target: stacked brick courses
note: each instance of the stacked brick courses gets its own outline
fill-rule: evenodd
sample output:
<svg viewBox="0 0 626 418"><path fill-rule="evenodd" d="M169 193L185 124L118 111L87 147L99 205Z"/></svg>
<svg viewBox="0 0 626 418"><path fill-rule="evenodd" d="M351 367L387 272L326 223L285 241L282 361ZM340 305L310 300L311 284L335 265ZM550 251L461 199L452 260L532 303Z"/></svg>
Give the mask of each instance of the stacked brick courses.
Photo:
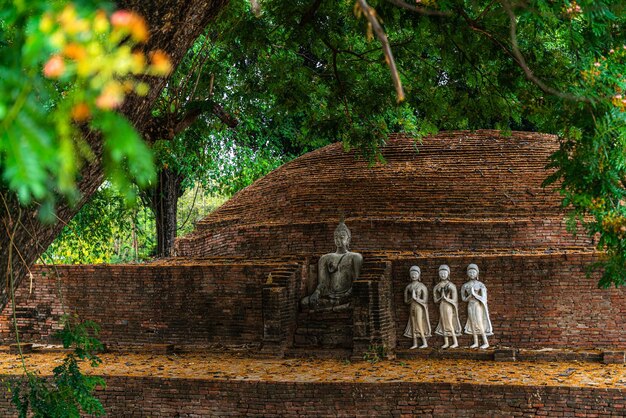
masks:
<svg viewBox="0 0 626 418"><path fill-rule="evenodd" d="M151 265L58 267L62 279L42 268L35 269L34 293L29 296L26 287L19 288L16 314L23 341L47 342L58 325L62 299L69 311L102 324L102 339L109 344L178 344L190 346L212 344L265 344L281 350L292 343L296 327L306 328L306 324L297 324L297 302L314 288L316 257L333 250L332 234L341 211L353 233L352 248L364 254L366 263L355 289L365 303L357 308L355 337L364 344L383 343L391 348L409 344L402 336L407 313L402 297L411 263L420 265L425 282L432 291L439 263L450 263L453 281L460 287L464 281L466 264L476 262L489 291L489 302L496 335L491 340L493 344L518 348L563 347L625 349L626 343L619 320L626 312L624 290L597 290L597 276L586 278L584 268L596 258L586 237L575 238L565 232L558 194L540 187L547 158L558 147L555 137L519 132L506 139L491 131L443 133L416 145L413 140L397 135L382 152L387 164L369 168L366 161L355 161L352 153L344 153L337 143L290 162L246 189L200 223L195 233L179 242L180 257ZM0 319L0 340L13 341L9 308ZM434 328L439 315L431 302L431 321ZM274 271L275 282L266 284L268 274ZM461 320L465 319L465 305L460 303ZM57 299L57 286L63 290L61 299ZM376 265L390 266L378 272Z"/></svg>
<svg viewBox="0 0 626 418"><path fill-rule="evenodd" d="M394 318L392 276L391 277L392 263L387 257L371 254L366 254L363 272L359 280L354 283L354 315L353 319L355 327L352 358L360 359L369 351L374 350L378 347L384 347L389 350L396 346L396 336Z"/></svg>
<svg viewBox="0 0 626 418"><path fill-rule="evenodd" d="M18 288L16 316L23 341L48 343L64 310L102 324L101 338L108 346L169 344L206 349L209 344L260 346L278 353L293 343L297 329L297 302L314 287L316 257L334 249L332 237L339 215L344 214L353 235L352 250L362 252L367 263L355 288L354 316L343 321L354 330L353 350L358 354L376 343L404 351L411 342L402 336L408 318L403 296L411 264L420 265L424 282L432 293L439 264L449 263L457 289L465 282L465 267L476 262L489 292L489 304L495 335L489 341L504 354L520 349L547 348L602 348L595 355L607 362L621 362L626 345L621 319L626 315L625 289L596 289L598 276L586 277L585 268L598 258L588 238L566 234L558 194L539 187L547 172L541 169L558 144L553 136L518 133L507 139L492 131L447 133L424 139L417 154L412 140L397 135L382 152L388 164L371 168L335 144L292 161L243 191L202 222L195 233L178 241L178 258L148 265L35 267L32 295L27 285ZM270 382L106 376L108 387L99 393L110 416L345 416L572 416L625 416L624 390L566 387L393 382L365 383L299 382ZM10 318L12 311L7 307L0 317L0 341L11 343L15 340ZM430 324L434 330L439 316L431 295ZM466 304L459 303L462 325L466 318ZM0 397L0 410L9 411L7 401ZM431 347L442 344L438 336L429 341ZM469 345L469 336L462 336L461 345Z"/></svg>
<svg viewBox="0 0 626 418"><path fill-rule="evenodd" d="M289 342L293 339L293 335L295 331L299 294L299 286L302 281L301 277L304 268L307 264L306 260L302 265L291 263L272 270L262 288L263 338L263 352L276 355L282 355Z"/></svg>
<svg viewBox="0 0 626 418"><path fill-rule="evenodd" d="M98 392L109 417L180 417L237 416L291 417L311 416L322 417L340 416L361 417L381 416L406 417L418 416L485 417L517 416L524 417L549 416L605 417L623 417L626 413L625 395L624 390L571 387L482 385L470 384L392 382L366 383L232 381L191 379L168 379L144 377L122 377L106 376L107 388ZM4 411L4 416L17 416L5 396L0 396L0 410Z"/></svg>
<svg viewBox="0 0 626 418"><path fill-rule="evenodd" d="M178 265L159 264L143 265L57 266L54 270L39 266L34 269L33 291L30 295L28 285L17 289L16 299L20 337L25 342L51 342L51 335L60 328L59 317L64 311L61 303L65 303L65 312L78 314L81 319L92 319L101 325L101 340L109 345L174 344L205 347L210 343L236 344L260 343L263 335L262 286L270 272L285 269L284 262L265 261L255 262L203 262ZM11 318L11 308L6 308L0 317L0 340L6 343L14 342L15 338Z"/></svg>
<svg viewBox="0 0 626 418"><path fill-rule="evenodd" d="M171 344L193 347L217 343L229 345L276 343L281 347L291 344L298 301L303 294L297 287L302 283L301 275L310 260L295 261L229 260L225 263L207 260L195 262L150 265L104 266L63 266L57 268L62 278L41 267L34 270L33 293L29 295L27 285L17 290L17 316L22 340L29 342L51 342L51 334L59 327L58 320L62 310L60 300L66 304L68 312L76 312L84 319L92 319L102 325L102 338L108 345ZM410 341L402 336L407 319L407 310L403 300L403 291L408 282L408 270L414 263L421 267L423 280L431 292L437 280L437 267L445 262L451 266L453 282L460 288L466 278L465 269L470 262L477 263L481 270L480 276L489 290L489 305L495 334L490 340L492 345L519 348L577 348L626 349L626 338L621 320L626 314L626 292L623 288L597 289L597 276L586 277L585 268L597 258L593 252L571 252L548 254L446 254L416 256L404 253L381 255L364 253L371 271L363 271L362 283L372 282L367 289L368 307L358 307L367 326L363 341L364 345L383 343L391 348L406 349ZM282 289L273 311L270 306L263 307L263 291L269 272L274 272L272 288ZM15 342L9 308L0 316L0 340L6 343ZM436 327L438 312L431 295L430 311L431 327ZM460 301L459 308L462 324L466 317L466 305ZM437 336L430 340L431 347L442 344ZM469 336L462 336L461 344L469 343ZM275 335L269 331L268 326L278 327ZM57 288L62 290L62 299L57 297ZM383 268L389 262L389 272Z"/></svg>
<svg viewBox="0 0 626 418"><path fill-rule="evenodd" d="M591 242L583 236L575 238L565 232L559 194L540 186L547 174L543 168L558 145L554 136L516 132L509 138L502 137L495 131L445 133L424 139L422 145L404 136L393 137L381 152L387 163L370 167L366 161L355 161L354 153L344 153L338 143L313 152L286 164L240 192L200 223L194 233L178 241L178 255L183 256L228 255L273 256L288 254L322 254L333 249L329 239L340 215L344 214L353 233L353 247L362 250L396 250L405 251L510 248L589 247Z"/></svg>
<svg viewBox="0 0 626 418"><path fill-rule="evenodd" d="M442 251L508 249L527 249L542 250L550 248L589 248L590 241L583 233L575 237L566 232L563 216L550 218L528 218L475 220L442 218L424 219L406 219L348 218L346 222L352 232L351 248L360 251ZM179 257L246 255L250 257L272 257L278 255L320 255L334 250L332 238L338 219L337 217L324 222L244 225L216 227L209 233L178 240Z"/></svg>

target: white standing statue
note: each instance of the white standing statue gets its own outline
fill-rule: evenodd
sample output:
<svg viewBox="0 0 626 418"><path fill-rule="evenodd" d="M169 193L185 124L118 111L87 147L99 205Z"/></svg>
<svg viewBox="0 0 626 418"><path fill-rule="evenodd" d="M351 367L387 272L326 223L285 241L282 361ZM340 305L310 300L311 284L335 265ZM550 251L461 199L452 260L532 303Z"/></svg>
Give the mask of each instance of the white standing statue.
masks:
<svg viewBox="0 0 626 418"><path fill-rule="evenodd" d="M458 314L458 299L456 287L453 283L449 281L450 269L446 264L439 267L439 274L440 282L434 287L433 294L435 303L439 303L439 311L440 315L438 324L435 333L444 337L444 344L441 348L454 348L458 347L458 343L457 336L461 335L461 327ZM453 343L451 346L449 343L449 337L452 337Z"/></svg>
<svg viewBox="0 0 626 418"><path fill-rule="evenodd" d="M428 309L427 305L428 301L428 288L420 281L421 269L417 266L412 266L409 271L411 283L406 286L404 293L404 302L409 305L409 317L407 325L404 332L404 336L408 337L413 339L413 345L409 348L414 349L419 347L417 342L418 336L421 338L422 344L419 348L424 348L428 347L426 337L431 337L431 329L429 321Z"/></svg>
<svg viewBox="0 0 626 418"><path fill-rule="evenodd" d="M469 348L478 348L479 346L478 336L481 335L483 344L479 347L484 350L489 347L487 336L493 335L492 326L489 315L487 300L487 290L484 284L478 280L479 270L477 264L470 264L467 268L468 281L462 286L461 291L462 300L468 302L468 318L465 327L465 333L473 336L474 343Z"/></svg>

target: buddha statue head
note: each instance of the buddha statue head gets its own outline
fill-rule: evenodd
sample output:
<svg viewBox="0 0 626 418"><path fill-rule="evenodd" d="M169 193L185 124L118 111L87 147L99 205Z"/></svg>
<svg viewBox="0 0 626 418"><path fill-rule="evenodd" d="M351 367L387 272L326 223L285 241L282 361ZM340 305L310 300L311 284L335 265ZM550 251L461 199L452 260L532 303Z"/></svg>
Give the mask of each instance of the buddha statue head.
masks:
<svg viewBox="0 0 626 418"><path fill-rule="evenodd" d="M338 251L343 252L348 251L351 238L351 233L349 229L343 221L340 221L334 232L334 240Z"/></svg>

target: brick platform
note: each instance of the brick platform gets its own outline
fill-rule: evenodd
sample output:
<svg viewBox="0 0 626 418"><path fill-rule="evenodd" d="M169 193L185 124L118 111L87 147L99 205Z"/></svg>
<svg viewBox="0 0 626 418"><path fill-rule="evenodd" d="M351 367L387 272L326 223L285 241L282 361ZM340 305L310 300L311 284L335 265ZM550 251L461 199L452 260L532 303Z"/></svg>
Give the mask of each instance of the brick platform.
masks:
<svg viewBox="0 0 626 418"><path fill-rule="evenodd" d="M129 345L139 348L146 344L175 344L185 350L200 348L209 344L271 346L270 352L283 351L293 345L297 327L306 328L297 303L307 292L309 264L315 265L316 259L286 261L221 259L217 258L182 262L176 259L151 265L85 266L59 266L54 270L36 267L32 295L25 286L17 290L18 324L23 342L50 343L62 312L61 299L69 311L102 324L102 341L111 347ZM389 350L409 348L411 340L402 336L409 315L402 298L411 264L420 265L424 282L431 292L436 281L437 267L444 262L451 266L451 280L459 287L463 284L465 267L472 261L481 267L480 277L488 288L490 312L495 334L490 340L491 346L521 349L558 348L577 348L622 351L626 349L626 339L621 321L626 313L626 289L597 289L597 276L586 277L585 267L595 260L596 254L587 252L561 252L549 254L423 254L419 257L404 253L382 255L365 252L366 262L361 279L355 285L355 318L336 319L336 328L355 326L353 338L361 352L370 346L384 344ZM13 328L10 321L10 308L0 315L0 342L14 343ZM438 312L432 300L429 305L431 325L434 329L438 319ZM428 340L433 348L442 345L442 339L436 336ZM460 320L465 323L466 305L460 302ZM463 334L460 338L461 345L469 345L471 337ZM301 328L296 345L302 347L303 332ZM274 276L272 285L265 284L270 273ZM62 291L63 297L58 299L58 289Z"/></svg>
<svg viewBox="0 0 626 418"><path fill-rule="evenodd" d="M411 264L420 265L424 282L432 292L439 263L451 265L451 279L459 288L465 280L465 266L476 262L489 292L489 303L495 334L490 340L493 347L510 349L579 348L618 351L626 350L626 340L620 320L626 313L626 295L624 289L596 289L598 276L586 277L586 267L597 259L588 237L567 234L559 194L541 187L548 157L559 146L554 136L516 132L505 138L495 131L442 133L419 142L399 135L391 138L382 152L387 164L370 166L336 144L315 151L286 164L243 190L199 224L196 231L178 242L179 257L145 265L109 266L60 266L53 269L35 268L34 293L29 295L26 288L18 289L16 314L23 342L49 342L63 310L102 324L102 338L108 346L171 344L188 349L214 344L259 346L267 353L280 355L290 348L351 347L357 356L372 346L385 346L388 351L407 348L410 341L401 336L408 317L402 296ZM333 250L332 234L341 212L352 231L352 250L363 253L365 262L360 279L355 282L353 310L348 316L322 320L298 311L299 300L312 292L316 284L316 262L320 255ZM14 341L8 307L0 317L0 342ZM430 302L430 318L433 329L439 316L434 304ZM460 302L460 320L465 322L466 306ZM432 337L430 346L441 346L440 337ZM461 336L461 344L466 344L469 336Z"/></svg>
<svg viewBox="0 0 626 418"><path fill-rule="evenodd" d="M272 271L278 276L283 269L298 269L297 264L278 261L265 260L253 263L222 261L169 266L161 264L141 265L58 266L53 269L35 266L32 295L27 286L20 287L16 294L18 319L21 340L27 342L52 342L51 336L60 328L59 320L65 308L66 312L78 314L82 319L92 319L101 325L101 340L108 345L131 345L139 348L142 344L173 344L191 346L205 346L214 342L235 345L254 343L260 344L263 336L263 319L261 285ZM15 341L14 330L11 321L11 310L8 306L0 317L0 340L7 343Z"/></svg>
<svg viewBox="0 0 626 418"><path fill-rule="evenodd" d="M495 386L465 384L377 383L366 384L336 383L314 383L214 382L184 379L168 380L149 378L107 378L107 389L100 395L110 416L157 417L240 416L275 417L371 417L375 416L424 417L492 417L513 416L532 417L543 416L622 417L626 414L625 399L626 391L587 388Z"/></svg>
<svg viewBox="0 0 626 418"><path fill-rule="evenodd" d="M105 377L108 386L97 393L110 417L167 417L252 416L317 416L324 417L347 416L453 416L457 417L546 416L616 417L626 415L626 380L623 366L613 365L568 363L504 363L446 360L419 360L387 361L371 364L366 362L350 363L328 360L258 360L210 355L203 356L105 355L103 366L95 370ZM27 362L52 367L56 364L52 355L34 355L27 358ZM0 389L0 408L4 416L13 416L4 389ZM20 371L7 372L3 366L9 358L0 354L0 365L5 379Z"/></svg>

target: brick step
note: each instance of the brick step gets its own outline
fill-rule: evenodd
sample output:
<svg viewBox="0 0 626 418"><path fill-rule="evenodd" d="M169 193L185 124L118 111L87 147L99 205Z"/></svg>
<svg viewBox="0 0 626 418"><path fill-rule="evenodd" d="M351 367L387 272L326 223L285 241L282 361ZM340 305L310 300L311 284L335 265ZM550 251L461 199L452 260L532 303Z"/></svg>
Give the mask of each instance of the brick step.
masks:
<svg viewBox="0 0 626 418"><path fill-rule="evenodd" d="M500 212L484 213L482 217L475 213L450 213L438 212L435 216L431 212L420 214L415 212L409 217L401 211L397 211L386 216L379 214L373 214L364 218L356 216L347 220L347 224L357 224L361 222L410 224L434 224L438 225L453 224L464 224L488 229L492 225L504 225L531 224L538 222L554 224L554 229L561 229L565 224L565 216L561 213L544 216L537 211L531 215L517 216ZM271 227L300 226L305 228L326 227L337 223L336 217L331 216L318 222L292 222L281 224L273 223ZM206 231L218 226L210 223L205 223L199 226L194 234L195 237L202 235ZM270 227L268 225L257 223L241 224L241 229L248 228ZM232 261L241 261L239 258Z"/></svg>
<svg viewBox="0 0 626 418"><path fill-rule="evenodd" d="M278 272L272 271L271 273L273 278L278 279L286 279L290 278L293 274L295 270L294 271L288 272Z"/></svg>

